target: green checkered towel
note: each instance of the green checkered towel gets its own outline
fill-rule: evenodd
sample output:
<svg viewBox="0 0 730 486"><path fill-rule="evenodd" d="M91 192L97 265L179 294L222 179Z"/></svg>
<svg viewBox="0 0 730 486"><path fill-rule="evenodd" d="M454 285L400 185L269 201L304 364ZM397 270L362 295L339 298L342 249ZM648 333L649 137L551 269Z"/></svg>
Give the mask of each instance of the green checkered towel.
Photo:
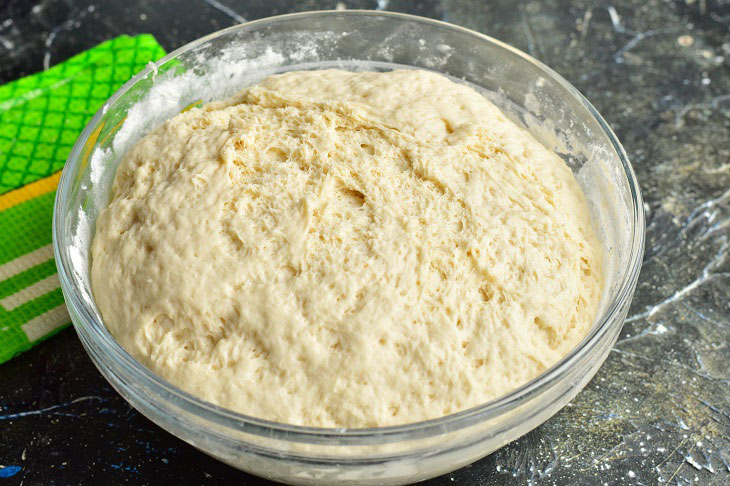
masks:
<svg viewBox="0 0 730 486"><path fill-rule="evenodd" d="M103 43L43 72L0 86L0 364L66 326L69 321L56 272L51 243L52 208L61 169L76 139L89 119L120 86L149 62L161 58L166 53L151 35L141 35L134 37L122 36Z"/></svg>

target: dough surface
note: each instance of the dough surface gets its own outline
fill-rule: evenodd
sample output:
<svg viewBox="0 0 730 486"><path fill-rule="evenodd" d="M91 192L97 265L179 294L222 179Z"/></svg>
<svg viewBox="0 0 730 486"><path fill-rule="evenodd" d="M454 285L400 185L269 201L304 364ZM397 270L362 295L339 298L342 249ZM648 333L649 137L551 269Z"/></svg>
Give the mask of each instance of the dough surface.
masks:
<svg viewBox="0 0 730 486"><path fill-rule="evenodd" d="M484 403L536 377L574 347L592 326L601 294L602 249L592 229L584 195L565 162L511 122L478 92L436 74L417 70L356 73L328 70L275 75L233 97L179 114L140 140L123 158L116 175L111 203L99 216L92 246L91 278L95 300L112 335L138 360L177 386L208 401L250 415L284 423L328 427L368 427L394 425L435 418Z"/></svg>

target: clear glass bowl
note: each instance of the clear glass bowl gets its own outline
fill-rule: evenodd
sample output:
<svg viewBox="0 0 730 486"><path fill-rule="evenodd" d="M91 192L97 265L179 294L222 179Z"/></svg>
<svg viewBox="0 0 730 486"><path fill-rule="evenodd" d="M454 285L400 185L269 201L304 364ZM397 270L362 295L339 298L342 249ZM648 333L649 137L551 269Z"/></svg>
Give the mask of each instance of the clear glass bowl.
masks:
<svg viewBox="0 0 730 486"><path fill-rule="evenodd" d="M59 185L54 213L53 243L62 288L76 331L97 368L130 404L161 427L203 451L235 467L272 479L296 484L391 484L417 481L443 474L479 459L541 424L571 400L588 382L606 358L619 333L638 279L646 227L639 187L624 150L603 119L575 88L546 66L515 49L479 33L434 20L386 12L330 11L287 15L255 21L220 31L184 46L137 75L114 94L88 124L70 154ZM197 399L157 376L130 356L108 332L91 295L88 270L90 241L97 213L108 203L111 182L122 153L146 132L191 104L226 97L262 77L277 72L325 67L374 70L415 67L439 72L475 86L547 146L558 152L574 171L589 200L596 229L605 247L605 288L598 315L588 335L575 349L542 375L505 396L479 406L438 419L392 427L365 429L322 429L275 423L239 414Z"/></svg>

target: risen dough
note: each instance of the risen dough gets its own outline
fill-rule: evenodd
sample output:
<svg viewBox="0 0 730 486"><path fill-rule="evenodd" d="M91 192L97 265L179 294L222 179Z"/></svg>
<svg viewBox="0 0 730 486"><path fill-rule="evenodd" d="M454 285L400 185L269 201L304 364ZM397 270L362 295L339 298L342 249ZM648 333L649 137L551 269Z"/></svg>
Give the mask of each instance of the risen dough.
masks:
<svg viewBox="0 0 730 486"><path fill-rule="evenodd" d="M142 139L121 161L113 187L113 200L99 217L92 249L91 275L95 300L111 333L137 359L182 389L227 408L273 421L314 426L363 427L392 425L434 418L483 403L533 379L582 340L595 317L601 289L601 248L592 230L584 196L565 162L511 122L479 93L436 74L414 70L360 74L332 70L274 75L231 99L179 114Z"/></svg>

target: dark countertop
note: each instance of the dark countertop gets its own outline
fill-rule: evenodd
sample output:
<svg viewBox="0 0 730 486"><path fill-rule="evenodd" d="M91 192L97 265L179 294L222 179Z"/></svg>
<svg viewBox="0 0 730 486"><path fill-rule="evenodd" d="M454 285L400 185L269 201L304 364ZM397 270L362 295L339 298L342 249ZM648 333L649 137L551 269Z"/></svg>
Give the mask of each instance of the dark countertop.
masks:
<svg viewBox="0 0 730 486"><path fill-rule="evenodd" d="M37 71L119 34L152 33L168 51L203 35L241 21L292 11L335 7L338 2L350 8L383 8L438 18L481 31L524 50L551 66L583 92L614 128L632 160L646 200L648 234L644 265L630 314L617 345L594 379L566 408L536 430L478 462L425 484L714 484L730 484L730 3L721 0L613 1L480 2L473 0L419 1L304 1L296 2L213 0L91 2L87 0L49 0L29 2L6 0L0 8L0 84ZM219 463L158 428L126 404L95 369L70 328L28 352L0 366L0 466L0 485L98 484L158 484L261 484L259 480Z"/></svg>

